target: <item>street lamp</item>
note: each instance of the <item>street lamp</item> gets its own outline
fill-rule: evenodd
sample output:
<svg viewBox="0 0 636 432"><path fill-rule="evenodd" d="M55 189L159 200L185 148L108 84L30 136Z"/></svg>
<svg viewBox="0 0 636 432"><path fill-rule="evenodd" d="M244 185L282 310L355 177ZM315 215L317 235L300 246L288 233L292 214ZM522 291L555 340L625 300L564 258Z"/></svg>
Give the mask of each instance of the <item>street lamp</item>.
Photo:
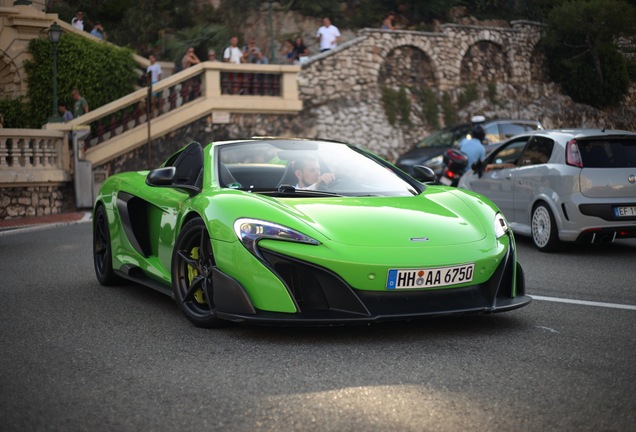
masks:
<svg viewBox="0 0 636 432"><path fill-rule="evenodd" d="M273 0L269 0L269 19L270 41L270 63L275 63L275 48L274 42L273 19L273 10L272 6Z"/></svg>
<svg viewBox="0 0 636 432"><path fill-rule="evenodd" d="M61 122L62 120L60 116L59 116L57 104L58 104L57 89L57 45L60 40L62 32L62 28L55 21L51 26L48 31L49 39L53 46L53 96L52 109L51 116L48 121L51 122Z"/></svg>

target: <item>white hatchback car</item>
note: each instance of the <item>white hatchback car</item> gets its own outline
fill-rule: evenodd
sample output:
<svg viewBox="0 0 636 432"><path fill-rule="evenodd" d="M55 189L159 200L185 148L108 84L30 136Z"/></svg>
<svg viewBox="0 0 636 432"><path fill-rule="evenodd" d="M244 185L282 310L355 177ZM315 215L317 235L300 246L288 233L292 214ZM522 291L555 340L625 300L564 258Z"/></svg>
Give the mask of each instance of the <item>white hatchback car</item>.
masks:
<svg viewBox="0 0 636 432"><path fill-rule="evenodd" d="M616 239L636 237L636 133L617 130L583 129L536 131L511 138L491 153L481 165L461 177L459 186L485 195L497 204L507 218L510 226L516 234L531 236L536 247L544 252L557 249L560 241L602 243L611 242Z"/></svg>

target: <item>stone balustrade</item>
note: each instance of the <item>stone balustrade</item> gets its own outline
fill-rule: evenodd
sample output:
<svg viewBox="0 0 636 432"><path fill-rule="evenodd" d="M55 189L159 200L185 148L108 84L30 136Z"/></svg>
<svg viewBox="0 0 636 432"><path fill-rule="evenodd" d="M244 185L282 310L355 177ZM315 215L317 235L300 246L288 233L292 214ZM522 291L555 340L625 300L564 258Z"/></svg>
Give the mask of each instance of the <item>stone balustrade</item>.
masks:
<svg viewBox="0 0 636 432"><path fill-rule="evenodd" d="M0 184L15 186L20 184L51 183L70 181L70 153L68 147L67 134L59 131L52 131L25 129L0 129Z"/></svg>
<svg viewBox="0 0 636 432"><path fill-rule="evenodd" d="M71 179L70 153L66 133L58 131L49 131L26 129L0 129L0 218L6 218L26 216L36 216L60 213L66 204L64 199Z"/></svg>

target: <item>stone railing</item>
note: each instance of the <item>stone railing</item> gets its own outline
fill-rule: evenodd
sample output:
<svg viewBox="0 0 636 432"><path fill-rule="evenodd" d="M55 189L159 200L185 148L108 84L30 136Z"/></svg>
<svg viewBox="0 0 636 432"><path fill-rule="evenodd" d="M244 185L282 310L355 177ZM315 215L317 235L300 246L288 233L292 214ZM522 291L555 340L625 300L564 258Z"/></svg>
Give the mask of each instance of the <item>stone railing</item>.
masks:
<svg viewBox="0 0 636 432"><path fill-rule="evenodd" d="M69 181L71 168L69 147L66 133L59 131L50 131L26 129L0 129L0 185L7 186L60 183Z"/></svg>
<svg viewBox="0 0 636 432"><path fill-rule="evenodd" d="M96 166L131 150L202 117L217 113L224 113L228 119L230 113L288 114L301 112L302 104L298 93L297 76L300 66L276 65L231 64L216 62L204 62L158 82L151 89L143 88L75 119L67 123L48 123L44 128L65 131L86 127L90 128L90 133L83 142L84 151L82 156Z"/></svg>

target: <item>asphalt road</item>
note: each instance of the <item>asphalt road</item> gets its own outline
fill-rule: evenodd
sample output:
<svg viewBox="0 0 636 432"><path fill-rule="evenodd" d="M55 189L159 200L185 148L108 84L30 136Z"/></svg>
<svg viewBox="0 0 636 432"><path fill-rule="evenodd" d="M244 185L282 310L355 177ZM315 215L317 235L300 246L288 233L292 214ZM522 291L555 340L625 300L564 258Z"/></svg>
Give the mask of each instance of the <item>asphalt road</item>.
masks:
<svg viewBox="0 0 636 432"><path fill-rule="evenodd" d="M518 238L519 259L525 269L529 293L542 297L525 308L503 314L445 318L357 327L295 328L233 326L219 330L196 329L182 316L171 299L149 289L133 285L105 289L97 283L92 270L90 223L0 236L0 431L454 431L477 430L526 431L633 431L636 427L636 241L631 240L605 247L570 247L558 254L537 253L526 239ZM590 304L554 302L552 298L584 300Z"/></svg>

